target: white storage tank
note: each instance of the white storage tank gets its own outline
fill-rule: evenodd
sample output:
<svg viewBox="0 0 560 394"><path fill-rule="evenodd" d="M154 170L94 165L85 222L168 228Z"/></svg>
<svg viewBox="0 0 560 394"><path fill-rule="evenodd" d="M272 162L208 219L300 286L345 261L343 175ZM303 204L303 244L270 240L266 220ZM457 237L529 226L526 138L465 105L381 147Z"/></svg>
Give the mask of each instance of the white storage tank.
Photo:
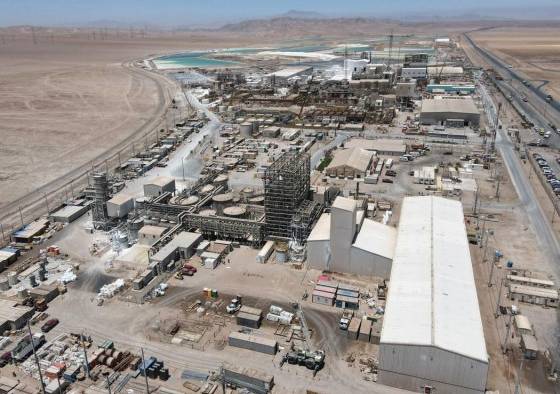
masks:
<svg viewBox="0 0 560 394"><path fill-rule="evenodd" d="M239 130L240 130L240 134L241 136L250 138L252 136L253 128L253 124L248 122L245 122L241 124Z"/></svg>

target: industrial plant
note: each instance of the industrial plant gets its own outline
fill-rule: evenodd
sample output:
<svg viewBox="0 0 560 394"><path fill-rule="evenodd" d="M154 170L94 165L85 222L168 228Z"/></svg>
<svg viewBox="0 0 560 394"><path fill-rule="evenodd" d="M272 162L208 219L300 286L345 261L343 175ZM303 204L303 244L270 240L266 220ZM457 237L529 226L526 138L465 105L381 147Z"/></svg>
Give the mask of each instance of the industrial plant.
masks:
<svg viewBox="0 0 560 394"><path fill-rule="evenodd" d="M500 146L507 137L509 149L530 162L545 185L551 179L521 139L518 128L506 126L490 94L492 73L472 63L463 37L399 36L391 34L363 45L335 42L316 51L271 50L217 51L205 55L211 60L229 62L227 67L180 67L156 57L133 61L134 68L169 79L179 87L170 106L175 116L171 125L160 128L112 160L93 163L81 187L56 202L44 195L48 213L30 222L20 222L4 237L0 257L0 325L2 329L0 366L38 383L43 393L201 392L278 393L368 392L407 390L411 392L469 394L501 391L504 362L516 377L524 367L537 371L552 388L558 381L558 357L547 327L536 323L541 315L554 316L558 306L558 288L550 275L524 261L510 245L504 227L517 228L514 181ZM5 392L37 392L36 388L21 389L20 382L2 373L0 384ZM525 375L524 386L537 384ZM525 119L517 127L529 126Z"/></svg>

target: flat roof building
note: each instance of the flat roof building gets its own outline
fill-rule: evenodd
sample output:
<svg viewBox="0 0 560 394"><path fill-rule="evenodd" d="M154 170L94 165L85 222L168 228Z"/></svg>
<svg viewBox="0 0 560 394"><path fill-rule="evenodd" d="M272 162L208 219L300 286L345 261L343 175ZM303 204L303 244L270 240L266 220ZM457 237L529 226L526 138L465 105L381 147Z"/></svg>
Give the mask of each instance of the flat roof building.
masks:
<svg viewBox="0 0 560 394"><path fill-rule="evenodd" d="M270 73L265 76L265 79L272 83L279 84L283 84L287 82L290 78L300 77L310 75L313 71L313 67L305 66L295 66L291 67L287 67L274 72Z"/></svg>
<svg viewBox="0 0 560 394"><path fill-rule="evenodd" d="M397 139L388 139L384 138L378 139L372 139L352 138L345 143L345 148L361 148L366 150L375 152L379 155L400 156L406 153L406 145L404 141Z"/></svg>
<svg viewBox="0 0 560 394"><path fill-rule="evenodd" d="M380 342L379 363L379 381L384 384L418 392L430 386L436 393L448 393L469 394L485 392L489 363L485 342L462 207L460 202L439 197L424 196L404 198L391 272L390 283Z"/></svg>
<svg viewBox="0 0 560 394"><path fill-rule="evenodd" d="M114 218L121 218L125 216L134 209L134 198L128 194L122 193L118 193L114 197L107 201L107 212L109 217Z"/></svg>
<svg viewBox="0 0 560 394"><path fill-rule="evenodd" d="M159 240L168 229L165 227L149 225L144 225L138 232L138 243L142 245L152 246L154 244Z"/></svg>
<svg viewBox="0 0 560 394"><path fill-rule="evenodd" d="M428 99L422 100L422 105L420 117L420 123L427 125L445 125L448 123L458 124L459 123L465 126L469 126L478 127L480 122L480 112L471 97L465 97L441 98Z"/></svg>
<svg viewBox="0 0 560 394"><path fill-rule="evenodd" d="M84 206L78 205L67 205L50 214L50 218L53 222L64 223L70 223L82 216L89 208L88 204Z"/></svg>
<svg viewBox="0 0 560 394"><path fill-rule="evenodd" d="M0 300L0 331L3 331L7 329L11 330L15 330L20 329L25 326L27 320L31 318L34 312L34 309L30 307L18 305L15 301L4 300Z"/></svg>
<svg viewBox="0 0 560 394"><path fill-rule="evenodd" d="M169 177L159 176L144 184L144 193L145 197L157 197L165 192L175 193L175 180Z"/></svg>
<svg viewBox="0 0 560 394"><path fill-rule="evenodd" d="M202 239L202 235L198 233L186 232L181 232L167 244L160 249L156 254L150 257L150 263L157 262L160 266L164 266L167 264L180 258L190 258L195 252L195 248Z"/></svg>

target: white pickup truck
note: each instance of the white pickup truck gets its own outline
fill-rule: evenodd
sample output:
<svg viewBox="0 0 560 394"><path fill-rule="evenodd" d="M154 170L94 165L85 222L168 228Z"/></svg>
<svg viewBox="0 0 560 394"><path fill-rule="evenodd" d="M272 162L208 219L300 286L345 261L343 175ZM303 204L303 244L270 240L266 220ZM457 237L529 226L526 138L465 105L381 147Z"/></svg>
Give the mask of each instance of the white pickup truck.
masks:
<svg viewBox="0 0 560 394"><path fill-rule="evenodd" d="M339 322L339 328L342 330L347 330L350 323L355 313L351 310L344 310L341 318Z"/></svg>

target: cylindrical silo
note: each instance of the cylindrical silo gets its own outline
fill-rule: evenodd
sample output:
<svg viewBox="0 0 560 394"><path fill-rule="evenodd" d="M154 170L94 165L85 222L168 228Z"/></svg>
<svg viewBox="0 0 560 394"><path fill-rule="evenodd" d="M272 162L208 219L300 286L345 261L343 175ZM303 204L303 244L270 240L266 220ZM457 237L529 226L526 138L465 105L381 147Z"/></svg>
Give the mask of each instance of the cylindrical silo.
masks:
<svg viewBox="0 0 560 394"><path fill-rule="evenodd" d="M17 277L17 273L15 272L9 272L7 276L9 284L12 287L16 285L19 281Z"/></svg>
<svg viewBox="0 0 560 394"><path fill-rule="evenodd" d="M1 278L0 279L0 291L6 291L10 289L10 284L9 286L8 278L4 277L3 277Z"/></svg>
<svg viewBox="0 0 560 394"><path fill-rule="evenodd" d="M216 211L219 216L223 213L223 209L227 207L231 204L233 200L233 196L232 193L225 193L223 194L219 194L212 197L213 205L213 207Z"/></svg>
<svg viewBox="0 0 560 394"><path fill-rule="evenodd" d="M239 129L240 131L240 135L243 137L249 138L252 136L253 128L253 124L248 122L245 122L241 124Z"/></svg>

